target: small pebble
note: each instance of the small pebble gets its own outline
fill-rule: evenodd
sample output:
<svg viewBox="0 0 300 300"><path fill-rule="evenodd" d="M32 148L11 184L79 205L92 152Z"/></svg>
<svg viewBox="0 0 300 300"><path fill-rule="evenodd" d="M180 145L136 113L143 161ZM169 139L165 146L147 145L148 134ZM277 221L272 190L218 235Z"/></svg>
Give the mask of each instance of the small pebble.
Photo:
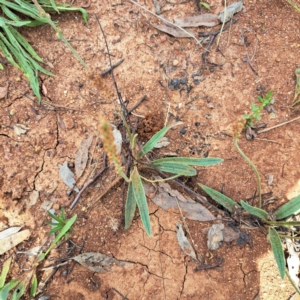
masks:
<svg viewBox="0 0 300 300"><path fill-rule="evenodd" d="M184 135L187 131L187 129L186 131L187 126L184 126L184 127L180 129L180 134Z"/></svg>
<svg viewBox="0 0 300 300"><path fill-rule="evenodd" d="M179 63L179 62L176 58L173 62L173 66L177 66Z"/></svg>

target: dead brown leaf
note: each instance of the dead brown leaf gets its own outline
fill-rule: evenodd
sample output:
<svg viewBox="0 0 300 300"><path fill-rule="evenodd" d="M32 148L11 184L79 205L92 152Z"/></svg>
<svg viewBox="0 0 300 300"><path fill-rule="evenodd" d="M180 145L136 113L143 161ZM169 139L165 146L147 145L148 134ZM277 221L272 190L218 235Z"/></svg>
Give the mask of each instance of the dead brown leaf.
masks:
<svg viewBox="0 0 300 300"><path fill-rule="evenodd" d="M77 179L82 175L86 166L88 158L88 151L92 142L93 136L91 135L89 135L87 139L85 139L81 142L80 146L77 151L75 157L75 172Z"/></svg>
<svg viewBox="0 0 300 300"><path fill-rule="evenodd" d="M176 25L180 26L181 27L195 27L202 26L211 27L215 26L219 24L218 15L212 14L201 14L203 15L191 16L183 18L175 18L174 20Z"/></svg>
<svg viewBox="0 0 300 300"><path fill-rule="evenodd" d="M210 221L216 219L210 211L200 204L191 199L192 198L185 197L176 190L173 190L168 183L165 182L160 184L157 188L157 193L153 198L153 191L150 184L144 184L145 191L147 196L158 206L168 211L173 209L177 210L179 205L184 214L186 218L193 220L200 221Z"/></svg>
<svg viewBox="0 0 300 300"><path fill-rule="evenodd" d="M0 87L0 99L1 99L6 97L8 92L9 83L7 82L6 86L2 87Z"/></svg>
<svg viewBox="0 0 300 300"><path fill-rule="evenodd" d="M158 25L150 24L155 28L172 36L179 38L187 38L185 37L191 38L191 35L188 34L182 30L178 28L165 25ZM191 34L193 35L194 34L190 32L190 34Z"/></svg>

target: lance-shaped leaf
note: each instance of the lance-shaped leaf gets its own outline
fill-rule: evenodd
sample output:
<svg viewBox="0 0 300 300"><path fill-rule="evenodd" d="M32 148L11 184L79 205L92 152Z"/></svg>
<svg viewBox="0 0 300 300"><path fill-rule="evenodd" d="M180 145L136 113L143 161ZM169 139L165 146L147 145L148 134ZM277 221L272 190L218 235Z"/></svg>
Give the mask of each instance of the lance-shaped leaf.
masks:
<svg viewBox="0 0 300 300"><path fill-rule="evenodd" d="M10 268L10 265L12 260L12 256L6 260L3 265L2 272L1 270L0 283L0 289L4 286L8 272Z"/></svg>
<svg viewBox="0 0 300 300"><path fill-rule="evenodd" d="M300 209L300 195L298 195L298 196L288 202L279 208L274 214L274 215L276 218L276 220L279 220L285 218L289 216L297 213Z"/></svg>
<svg viewBox="0 0 300 300"><path fill-rule="evenodd" d="M37 278L35 273L32 279L30 293L30 297L33 297L31 298L35 297L37 290L38 283Z"/></svg>
<svg viewBox="0 0 300 300"><path fill-rule="evenodd" d="M20 282L14 291L12 296L11 299L12 300L18 300L24 295L25 291L25 284L24 282Z"/></svg>
<svg viewBox="0 0 300 300"><path fill-rule="evenodd" d="M8 295L11 290L16 287L19 281L16 279L14 279L12 280L5 285L4 286L0 291L0 298L1 300L4 299L4 300L8 299Z"/></svg>
<svg viewBox="0 0 300 300"><path fill-rule="evenodd" d="M125 229L128 229L131 225L136 209L136 201L134 197L132 183L131 181L128 186L126 203L125 206Z"/></svg>
<svg viewBox="0 0 300 300"><path fill-rule="evenodd" d="M174 163L170 161L168 162L162 162L152 161L153 165L159 170L163 172L185 176L195 176L197 173L195 169L188 165L186 165L179 163Z"/></svg>
<svg viewBox="0 0 300 300"><path fill-rule="evenodd" d="M237 203L230 198L217 191L206 186L201 184L199 184L199 185L210 197L221 205L225 208L231 212L233 212L235 208L235 207L239 207L238 203Z"/></svg>
<svg viewBox="0 0 300 300"><path fill-rule="evenodd" d="M264 220L267 220L268 218L268 213L265 211L259 208L254 207L248 204L242 200L241 201L241 205L247 212L260 218Z"/></svg>
<svg viewBox="0 0 300 300"><path fill-rule="evenodd" d="M282 244L279 236L277 232L273 227L269 227L269 236L272 249L274 255L279 271L281 278L284 279L285 271L285 264L286 266L285 259Z"/></svg>
<svg viewBox="0 0 300 300"><path fill-rule="evenodd" d="M182 124L182 122L176 122L176 123L169 125L163 128L159 131L147 142L139 153L138 156L141 157L146 154L154 148L159 141L171 128L176 126Z"/></svg>
<svg viewBox="0 0 300 300"><path fill-rule="evenodd" d="M179 163L183 165L200 166L209 166L217 164L223 162L223 159L219 158L200 158L180 157L168 157L166 158L161 158L153 161L154 164L159 164L167 162L170 163Z"/></svg>
<svg viewBox="0 0 300 300"><path fill-rule="evenodd" d="M151 234L151 227L149 214L147 202L145 194L145 191L142 183L141 178L138 172L137 167L134 167L131 177L132 181L132 185L133 193L135 200L138 206L142 222L145 229L149 237Z"/></svg>

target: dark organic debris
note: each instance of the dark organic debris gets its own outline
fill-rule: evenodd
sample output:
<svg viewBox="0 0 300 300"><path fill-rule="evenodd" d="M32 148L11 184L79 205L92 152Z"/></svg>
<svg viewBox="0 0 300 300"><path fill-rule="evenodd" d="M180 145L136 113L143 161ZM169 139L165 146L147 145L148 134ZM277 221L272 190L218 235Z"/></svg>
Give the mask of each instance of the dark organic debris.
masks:
<svg viewBox="0 0 300 300"><path fill-rule="evenodd" d="M182 85L187 85L188 81L189 80L185 77L183 78L175 78L170 80L168 84L169 89L172 91L174 90L178 90L182 88Z"/></svg>

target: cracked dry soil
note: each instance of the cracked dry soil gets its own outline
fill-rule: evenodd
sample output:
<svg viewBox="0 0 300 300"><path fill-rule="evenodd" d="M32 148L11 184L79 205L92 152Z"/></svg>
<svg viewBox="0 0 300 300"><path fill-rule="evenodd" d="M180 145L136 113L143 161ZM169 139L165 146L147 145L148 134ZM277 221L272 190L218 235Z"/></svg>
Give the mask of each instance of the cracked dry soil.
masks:
<svg viewBox="0 0 300 300"><path fill-rule="evenodd" d="M237 117L249 112L250 102L255 101L258 95L273 89L275 98L275 114L263 113L261 122L269 127L291 119L298 112L291 109L295 84L294 70L299 67L299 15L283 1L245 0L245 8L235 16L240 19L221 35L218 52L215 40L208 55L208 64L204 65L201 56L204 48L188 38L179 39L160 32L149 24L159 21L127 1L91 1L89 27L84 26L79 14L64 14L53 18L58 19L65 35L89 66L85 70L47 26L21 31L44 59L48 68L56 77L39 76L48 93L43 97L44 105L38 104L21 72L7 65L0 83L10 82L8 97L1 100L0 163L0 231L11 226L22 226L31 230L31 237L1 257L1 264L9 255L15 255L11 276L17 276L30 266L25 255L15 254L46 242L48 227L43 224L48 219L42 204L52 205L56 210L65 206L69 214L79 214L71 238L76 245L83 246L82 252L100 252L132 264L125 267L113 266L111 272L103 274L93 273L72 261L59 268L47 283L42 293L55 299L287 299L294 291L288 282L280 280L264 230L242 228L250 237L251 243L240 246L225 243L217 251L209 252L206 245L206 233L211 224L186 220L199 256L208 264L217 258L224 258L223 264L218 268L195 272L197 264L182 252L176 240L175 223L181 220L177 211L167 212L157 207L149 200L153 237L147 237L137 215L132 226L127 232L123 225L122 185L116 183L100 201L96 201L117 177L110 167L101 178L85 192L71 213L67 209L75 195L67 196L67 188L59 177L58 165L67 161L72 167L75 154L81 142L89 133L94 136L89 156L92 157L82 177L76 182L79 189L95 170L99 170L102 165L101 141L96 137L99 111L114 123L117 103L111 76L102 78L98 75L109 67L104 40L92 14L98 14L106 35L114 64L122 58L126 60L114 71L121 92L131 108L144 95L148 97L134 112L146 118L138 129L143 141L156 131L163 124L168 108L172 118L183 120L185 128L176 128L168 134L171 144L153 153L157 158L170 153L192 157L207 155L224 159L223 163L209 168L198 168L198 176L187 181L188 185L199 192L197 182L200 182L219 191L224 185L226 195L236 200L252 198L256 190L255 174L233 148L232 138L226 134L228 129ZM276 198L265 209L273 210L299 192L300 174L298 150L300 126L299 121L262 134L252 141L247 141L243 135L239 144L261 172L263 192ZM198 14L195 1L182 2L176 5L166 2L164 16L169 19ZM171 79L186 77L193 86L190 92L174 90L172 92L167 85ZM65 258L68 254L67 244L61 245L60 250L53 250L45 265L53 264L50 258ZM29 128L26 134L17 137L12 128L15 124L24 124ZM212 13L218 13L223 7L221 1L210 1ZM154 11L152 0L140 1L140 4ZM245 59L247 50L257 75L250 68ZM195 85L192 75L200 71L201 80ZM275 177L269 186L267 180L269 174ZM38 272L39 279L44 279L48 274ZM245 45L241 42L241 31L246 39ZM37 192L39 196L36 202L32 195ZM215 29L196 29L197 32ZM77 248L69 256L79 252Z"/></svg>

